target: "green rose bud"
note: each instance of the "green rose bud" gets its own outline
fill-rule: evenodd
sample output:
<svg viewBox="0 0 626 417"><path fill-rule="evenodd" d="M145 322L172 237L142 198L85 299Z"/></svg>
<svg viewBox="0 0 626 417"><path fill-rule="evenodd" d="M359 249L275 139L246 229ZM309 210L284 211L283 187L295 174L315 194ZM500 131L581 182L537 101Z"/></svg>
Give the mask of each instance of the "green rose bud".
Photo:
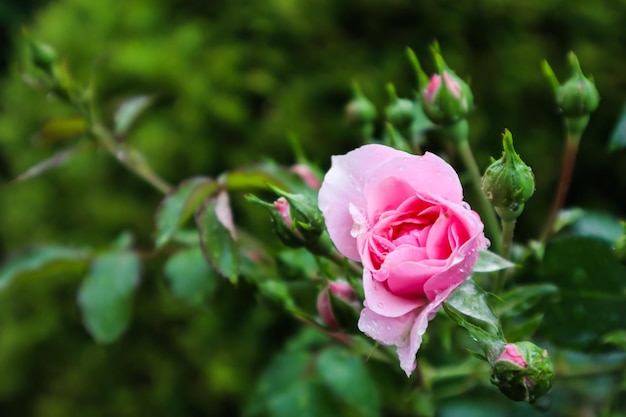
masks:
<svg viewBox="0 0 626 417"><path fill-rule="evenodd" d="M57 54L54 48L50 45L29 39L29 45L33 64L37 67L51 76L53 76L54 66L58 60Z"/></svg>
<svg viewBox="0 0 626 417"><path fill-rule="evenodd" d="M588 124L589 114L596 110L600 99L598 91L592 79L585 77L581 69L579 61L574 53L570 51L568 58L572 76L561 85L547 61L542 61L542 68L544 73L554 90L557 104L565 119L567 129L572 134L580 136Z"/></svg>
<svg viewBox="0 0 626 417"><path fill-rule="evenodd" d="M495 207L496 211L501 218L506 221L510 221L516 219L522 212L526 201L533 195L535 187L534 175L530 167L526 165L515 151L513 145L512 134L506 129L503 135L503 144L504 150L501 158L493 162L486 170L482 179L482 188L491 204Z"/></svg>
<svg viewBox="0 0 626 417"><path fill-rule="evenodd" d="M388 122L401 131L409 129L414 120L415 110L413 101L403 98L399 98L396 93L395 88L392 84L388 84L387 87L391 102L385 109L385 115Z"/></svg>
<svg viewBox="0 0 626 417"><path fill-rule="evenodd" d="M273 191L286 200L289 204L289 213L292 220L292 229L299 232L307 245L316 241L325 229L325 225L323 215L319 208L316 200L310 196L302 194L296 194L288 193L275 187L269 186Z"/></svg>
<svg viewBox="0 0 626 417"><path fill-rule="evenodd" d="M348 123L352 126L359 128L364 139L369 139L372 137L374 130L374 123L377 116L377 111L374 105L362 92L358 83L354 82L353 85L353 97L346 106L346 114Z"/></svg>
<svg viewBox="0 0 626 417"><path fill-rule="evenodd" d="M275 187L269 187L281 197L271 203L266 202L253 195L246 196L247 200L253 203L258 204L266 208L270 213L274 226L275 233L284 244L291 247L310 247L315 245L324 230L324 221L323 216L316 203L311 197L299 194L293 194L285 192Z"/></svg>
<svg viewBox="0 0 626 417"><path fill-rule="evenodd" d="M303 236L296 230L295 230L291 215L289 202L283 197L282 197L271 203L262 200L253 195L247 195L246 198L249 202L263 206L269 211L273 226L274 232L281 241L284 244L289 247L303 247L305 244Z"/></svg>
<svg viewBox="0 0 626 417"><path fill-rule="evenodd" d="M448 66L441 55L438 47L436 44L431 48L438 72L428 79L413 51L409 50L409 57L416 71L420 87L420 96L422 105L424 112L433 123L443 125L452 125L466 117L473 107L473 95L468 84L458 77Z"/></svg>
<svg viewBox="0 0 626 417"><path fill-rule="evenodd" d="M530 342L519 342L514 344L507 344L500 355L492 365L492 375L491 382L495 385L509 398L515 401L526 401L533 404L536 399L544 395L551 389L554 376L553 366L546 350L542 349Z"/></svg>
<svg viewBox="0 0 626 417"><path fill-rule="evenodd" d="M593 81L585 77L581 69L578 59L574 53L571 51L568 57L572 75L567 81L556 90L556 100L563 113L567 117L578 117L586 115L596 110L599 103L599 93Z"/></svg>

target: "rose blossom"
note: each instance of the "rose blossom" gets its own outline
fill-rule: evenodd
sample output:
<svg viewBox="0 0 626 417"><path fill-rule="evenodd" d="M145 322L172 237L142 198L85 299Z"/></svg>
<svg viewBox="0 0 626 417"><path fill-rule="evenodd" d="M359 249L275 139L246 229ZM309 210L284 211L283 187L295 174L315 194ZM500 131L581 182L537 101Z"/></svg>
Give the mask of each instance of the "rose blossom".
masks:
<svg viewBox="0 0 626 417"><path fill-rule="evenodd" d="M483 234L483 225L479 217L463 200L461 183L454 169L439 157L431 153L419 157L381 145L372 144L363 146L344 155L333 157L331 169L326 174L319 193L319 206L324 215L329 235L340 252L352 260L362 262L364 268L363 281L365 300L359 323L359 329L380 343L387 345L396 345L401 367L409 376L415 368L416 355L429 321L453 291L467 279L477 259L479 250L486 248L488 243Z"/></svg>

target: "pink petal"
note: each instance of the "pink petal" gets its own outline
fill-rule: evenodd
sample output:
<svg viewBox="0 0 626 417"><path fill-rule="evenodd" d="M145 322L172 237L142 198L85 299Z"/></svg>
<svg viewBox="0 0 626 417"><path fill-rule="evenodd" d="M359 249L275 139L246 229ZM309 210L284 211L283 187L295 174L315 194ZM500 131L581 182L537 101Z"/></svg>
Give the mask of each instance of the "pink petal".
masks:
<svg viewBox="0 0 626 417"><path fill-rule="evenodd" d="M479 250L485 248L480 244L484 239L481 232L480 236L476 236L468 241L455 252L451 255L450 264L439 273L431 278L424 286L424 293L429 300L436 299L441 293L445 293L449 287L454 287L469 277L472 269L479 255Z"/></svg>
<svg viewBox="0 0 626 417"><path fill-rule="evenodd" d="M422 248L414 246L402 247L389 254L385 260L384 265L388 271L387 283L389 290L397 294L402 294L406 296L419 296L424 297L424 293L423 288L426 281L441 269L441 265L432 267L426 263L422 262L426 259L426 251Z"/></svg>
<svg viewBox="0 0 626 417"><path fill-rule="evenodd" d="M442 305L447 299L463 282L463 280L455 285L448 288L444 291L438 294L434 300L420 311L414 321L409 337L404 344L397 345L397 351L399 358L401 367L409 377L416 366L416 356L420 346L429 321L433 318L440 309Z"/></svg>
<svg viewBox="0 0 626 417"><path fill-rule="evenodd" d="M366 185L365 191L367 198L367 211L369 220L375 220L383 212L390 210L396 209L409 198L415 195L415 191L412 186L402 179L393 176L374 182L372 186Z"/></svg>
<svg viewBox="0 0 626 417"><path fill-rule="evenodd" d="M508 361L513 363L525 369L528 365L525 360L523 356L515 344L510 343L505 346L503 351L497 359L497 361Z"/></svg>
<svg viewBox="0 0 626 417"><path fill-rule="evenodd" d="M431 227L429 231L428 238L426 242L426 249L428 254L428 258L433 259L446 259L450 254L451 250L448 239L448 232L451 226L453 220L449 215L442 213Z"/></svg>
<svg viewBox="0 0 626 417"><path fill-rule="evenodd" d="M379 183L385 181L390 177L396 177L407 183L418 193L426 195L433 194L441 199L460 204L463 198L463 192L460 181L456 172L448 163L436 155L428 152L423 155L413 155L400 152L398 156L390 159L372 169L365 185L364 194L369 198L381 189Z"/></svg>
<svg viewBox="0 0 626 417"><path fill-rule="evenodd" d="M380 343L386 345L400 345L406 343L417 313L413 311L399 317L386 317L378 314L368 308L364 308L361 312L358 324L359 330L368 336Z"/></svg>
<svg viewBox="0 0 626 417"><path fill-rule="evenodd" d="M363 285L366 302L366 307L370 309L374 312L389 317L399 317L426 304L427 300L421 297L413 297L409 298L399 296L389 291L385 283L379 282L373 278L371 272L365 269L363 275Z"/></svg>
<svg viewBox="0 0 626 417"><path fill-rule="evenodd" d="M319 207L324 215L327 229L332 240L340 252L345 256L356 261L360 260L355 238L350 233L354 222L349 210L350 203L364 213L366 208L366 202L363 192L364 187L372 171L381 164L399 154L404 155L409 155L384 145L370 144L356 149L344 155L332 156L332 166L326 174L318 195Z"/></svg>
<svg viewBox="0 0 626 417"><path fill-rule="evenodd" d="M378 342L385 345L392 345L396 346L401 367L409 377L416 366L416 356L429 322L440 309L444 301L461 285L462 281L437 295L433 301L422 308L415 309L397 317L389 317L379 314L367 307L362 310L358 324L359 329L364 333Z"/></svg>
<svg viewBox="0 0 626 417"><path fill-rule="evenodd" d="M287 227L291 228L292 224L292 220L290 210L290 205L288 201L283 197L279 197L273 204L274 207L280 215L283 221Z"/></svg>

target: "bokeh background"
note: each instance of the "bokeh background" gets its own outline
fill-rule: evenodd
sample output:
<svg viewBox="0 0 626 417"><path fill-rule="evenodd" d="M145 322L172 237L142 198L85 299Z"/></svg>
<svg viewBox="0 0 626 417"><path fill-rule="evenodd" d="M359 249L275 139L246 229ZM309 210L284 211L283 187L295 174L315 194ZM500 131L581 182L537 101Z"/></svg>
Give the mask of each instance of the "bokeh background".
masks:
<svg viewBox="0 0 626 417"><path fill-rule="evenodd" d="M120 101L137 94L158 93L157 100L132 131L129 140L144 153L157 172L174 184L196 174L215 176L222 171L268 157L288 165L295 160L287 136L297 135L308 158L327 169L330 156L358 146L360 138L346 123L344 112L353 79L381 110L387 103L385 84L393 81L400 96L412 96L416 79L405 55L406 46L413 47L427 69L433 69L427 46L437 38L450 65L461 76L470 80L477 106L471 117L471 142L481 169L501 153L501 133L505 127L513 132L516 149L536 173L536 191L519 223L516 236L524 242L537 236L547 213L560 169L562 130L552 93L540 70L541 59L548 59L560 79L567 77L566 53L575 50L585 73L594 75L602 100L584 136L567 204L625 214L626 171L623 151L608 152L607 147L626 101L626 1L548 0L467 0L415 1L348 0L184 1L0 0L0 253L3 257L21 248L46 243L103 248L124 231L132 233L139 247L152 247L153 213L162 196L103 153L85 152L63 166L24 183L8 183L13 177L67 145L36 134L47 119L72 115L72 110L28 87L18 74L26 55L22 31L57 48L78 80L95 79L104 114L110 114ZM222 285L211 303L203 307L187 307L171 297L159 269L147 263L136 299L133 325L118 343L97 346L83 329L74 297L82 274L50 274L43 279L17 281L0 293L0 416L239 416L261 371L299 324L259 300L251 288ZM266 217L240 219L253 228Z"/></svg>

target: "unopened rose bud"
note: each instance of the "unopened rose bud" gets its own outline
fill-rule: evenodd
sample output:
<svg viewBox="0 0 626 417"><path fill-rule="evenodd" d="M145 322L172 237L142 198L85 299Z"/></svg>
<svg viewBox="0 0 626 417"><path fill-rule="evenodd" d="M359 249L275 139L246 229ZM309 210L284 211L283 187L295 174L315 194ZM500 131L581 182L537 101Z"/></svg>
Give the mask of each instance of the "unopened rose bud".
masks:
<svg viewBox="0 0 626 417"><path fill-rule="evenodd" d="M525 202L531 197L535 189L534 175L530 167L526 165L515 151L513 144L511 133L506 129L503 135L503 144L504 150L501 158L493 162L486 170L482 179L482 188L488 199L495 208L497 213L503 220L508 221L514 220L520 215L523 210Z"/></svg>
<svg viewBox="0 0 626 417"><path fill-rule="evenodd" d="M42 70L51 76L53 76L53 68L58 59L57 54L53 47L47 44L39 42L29 39L29 45L31 53L32 59L33 64L38 68Z"/></svg>
<svg viewBox="0 0 626 417"><path fill-rule="evenodd" d="M399 98L396 93L395 87L389 83L387 87L390 98L390 102L385 109L385 115L388 122L401 131L409 129L414 120L415 110L413 101L403 98Z"/></svg>
<svg viewBox="0 0 626 417"><path fill-rule="evenodd" d="M306 244L303 237L298 231L294 229L293 220L291 215L289 202L283 197L281 197L271 204L260 199L253 195L247 195L246 198L249 202L260 205L266 208L269 212L272 220L274 232L284 245L291 247L302 247Z"/></svg>
<svg viewBox="0 0 626 417"><path fill-rule="evenodd" d="M284 244L291 247L314 247L323 231L324 231L324 223L323 216L316 203L311 197L299 194L294 194L285 192L277 188L270 186L270 188L280 196L278 199L271 204L252 195L245 196L247 200L253 203L258 204L268 209L273 220L275 233Z"/></svg>
<svg viewBox="0 0 626 417"><path fill-rule="evenodd" d="M599 93L592 80L584 76L577 58L573 51L568 55L570 67L572 72L571 77L562 85L556 90L556 99L558 104L566 117L578 117L586 115L596 110L599 103Z"/></svg>
<svg viewBox="0 0 626 417"><path fill-rule="evenodd" d="M287 227L291 229L293 225L293 222L291 216L289 203L284 197L280 197L272 204L280 216L283 222Z"/></svg>
<svg viewBox="0 0 626 417"><path fill-rule="evenodd" d="M491 382L495 385L509 398L515 401L525 401L533 403L550 390L554 376L553 366L546 350L542 349L530 342L519 342L514 344L507 344L497 359L492 365L492 375Z"/></svg>
<svg viewBox="0 0 626 417"><path fill-rule="evenodd" d="M317 306L318 312L323 323L331 330L337 330L341 328L343 323L350 325L354 325L356 317L356 313L359 308L360 303L352 286L344 282L335 281L329 283L327 287L323 288L319 294L317 300ZM347 310L350 314L348 319L344 320Z"/></svg>
<svg viewBox="0 0 626 417"><path fill-rule="evenodd" d="M353 85L353 97L346 106L346 115L348 123L352 126L359 128L364 139L368 139L372 137L374 130L374 123L377 116L377 111L374 105L362 92L359 85L355 82Z"/></svg>
<svg viewBox="0 0 626 417"><path fill-rule="evenodd" d="M300 176L306 184L314 190L319 190L321 183L319 176L316 174L310 166L302 163L299 163L291 166L290 171Z"/></svg>
<svg viewBox="0 0 626 417"><path fill-rule="evenodd" d="M275 193L287 200L289 204L291 218L293 222L291 228L299 232L306 244L310 244L316 241L325 229L324 219L315 199L307 195L288 193L275 187L269 186Z"/></svg>
<svg viewBox="0 0 626 417"><path fill-rule="evenodd" d="M420 64L415 54L409 50L409 58L415 67L420 85L420 94L422 105L424 112L433 123L443 125L451 125L466 117L473 107L473 95L468 84L458 77L448 66L441 55L437 45L433 45L432 51L438 72L428 79Z"/></svg>
<svg viewBox="0 0 626 417"><path fill-rule="evenodd" d="M568 56L569 63L572 75L561 85L547 61L542 61L542 68L545 75L555 91L556 101L565 119L566 126L570 134L581 135L587 125L590 113L596 110L600 99L598 91L592 79L585 77L581 69L579 61L574 53L570 52Z"/></svg>

